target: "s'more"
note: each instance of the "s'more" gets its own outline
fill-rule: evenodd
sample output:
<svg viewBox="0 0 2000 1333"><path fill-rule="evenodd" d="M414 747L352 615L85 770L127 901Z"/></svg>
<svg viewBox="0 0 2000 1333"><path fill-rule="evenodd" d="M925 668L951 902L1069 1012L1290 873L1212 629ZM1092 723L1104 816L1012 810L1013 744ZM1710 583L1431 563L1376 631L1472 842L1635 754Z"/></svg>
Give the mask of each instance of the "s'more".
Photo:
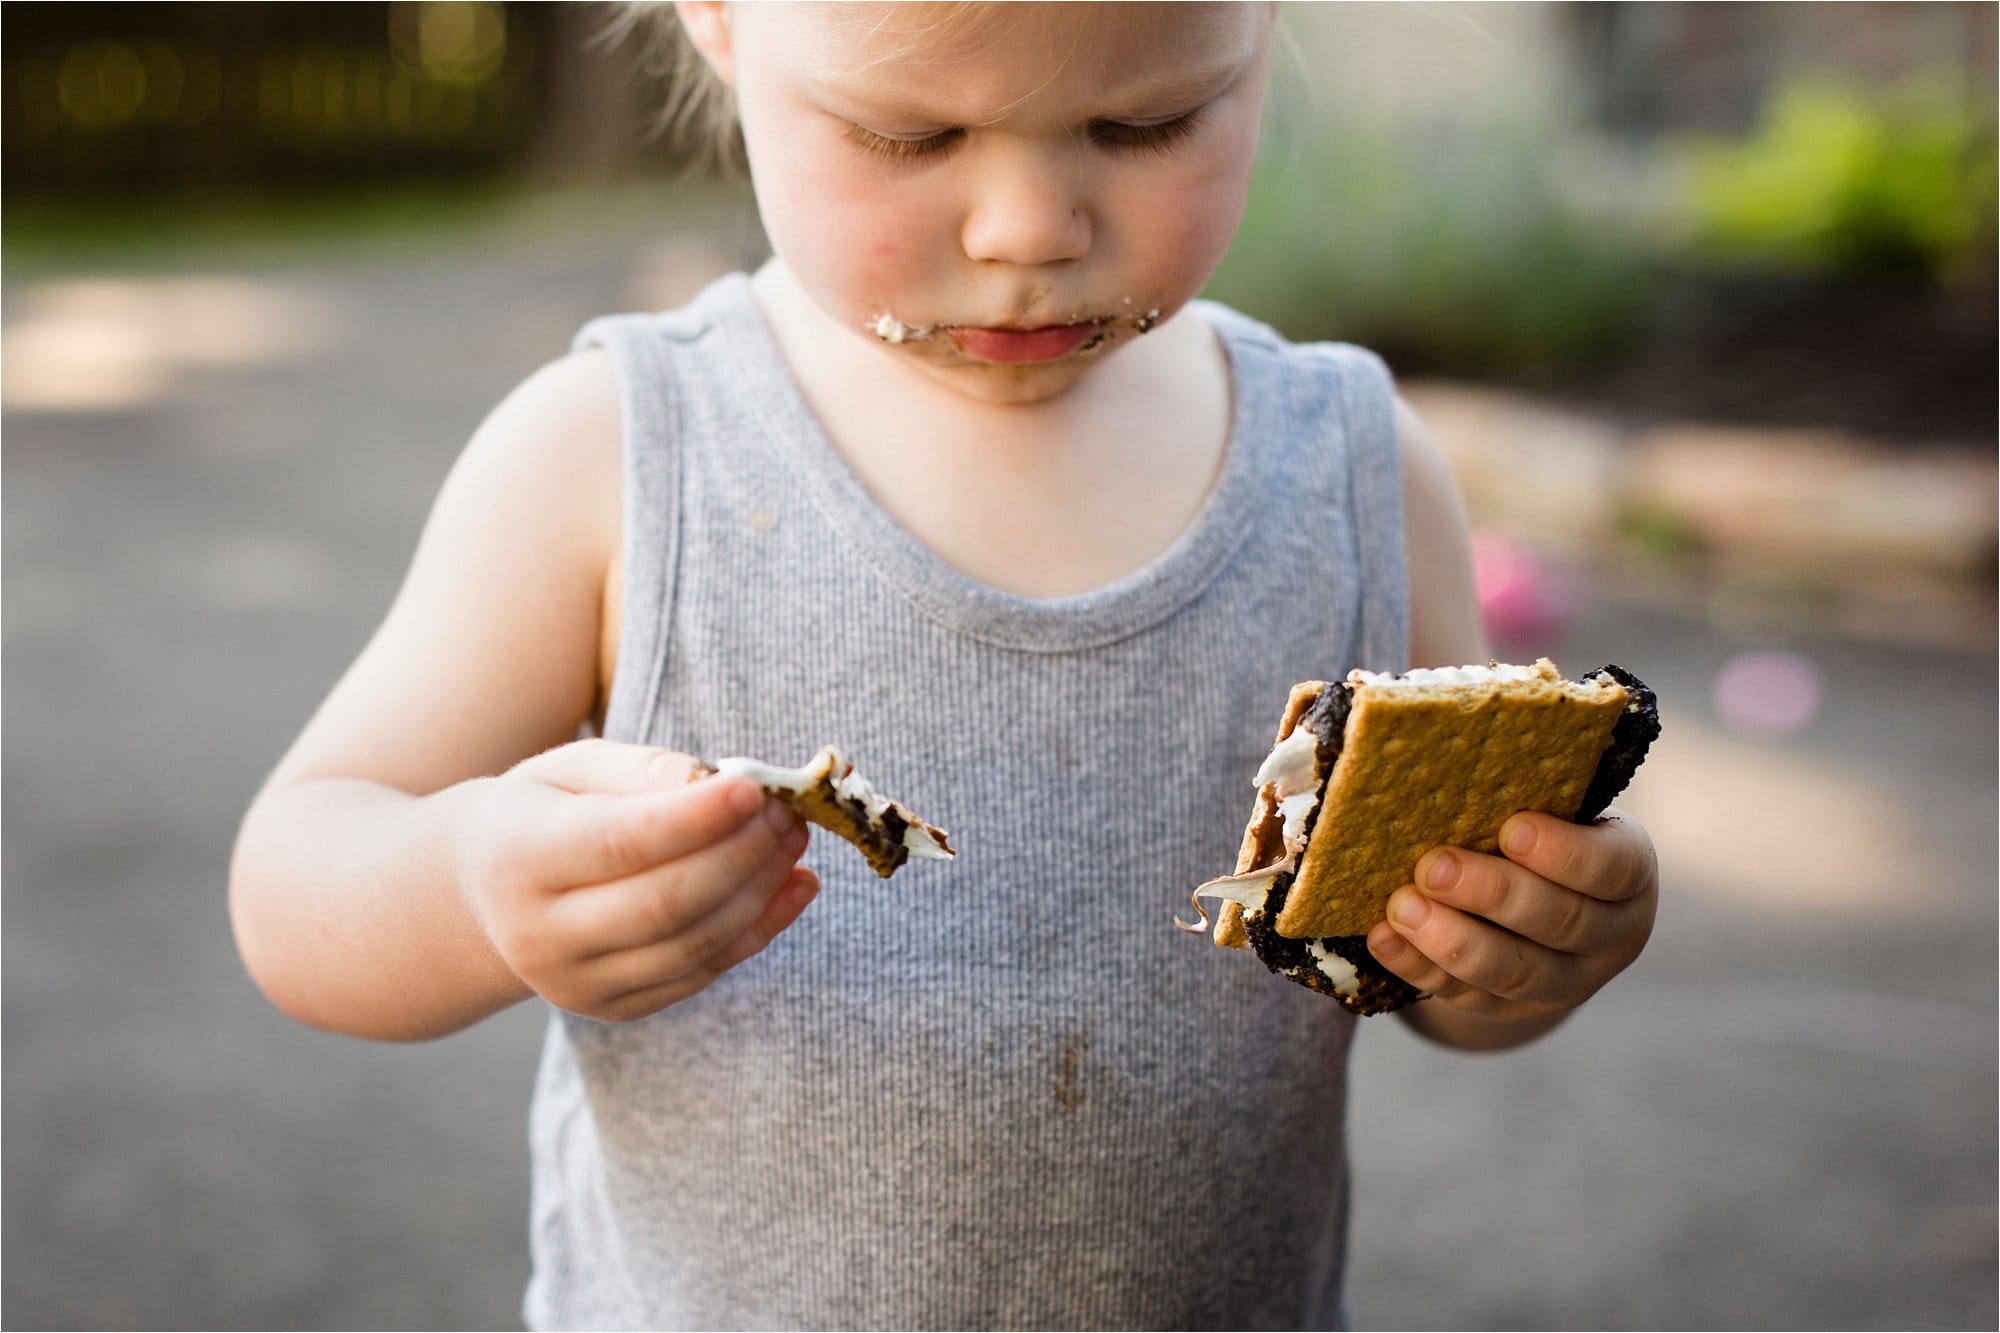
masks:
<svg viewBox="0 0 2000 1333"><path fill-rule="evenodd" d="M697 762L690 773L691 782L719 776L745 777L788 805L804 819L834 833L856 845L879 876L888 877L909 860L952 860L956 854L944 829L932 825L905 806L885 796L863 777L837 747L823 746L803 767L786 768L743 756Z"/></svg>
<svg viewBox="0 0 2000 1333"><path fill-rule="evenodd" d="M1308 681L1292 687L1273 748L1255 775L1256 799L1234 870L1194 891L1197 923L1175 923L1197 933L1210 924L1203 898L1222 901L1212 938L1220 946L1253 949L1269 968L1362 1014L1389 1012L1421 998L1419 992L1376 962L1364 943L1396 889L1411 881L1420 855L1440 844L1494 854L1501 825L1517 811L1539 811L1585 824L1595 820L1631 779L1660 730L1656 696L1634 675L1614 665L1567 680L1546 657L1530 665L1475 665L1389 674L1355 670L1340 682Z"/></svg>

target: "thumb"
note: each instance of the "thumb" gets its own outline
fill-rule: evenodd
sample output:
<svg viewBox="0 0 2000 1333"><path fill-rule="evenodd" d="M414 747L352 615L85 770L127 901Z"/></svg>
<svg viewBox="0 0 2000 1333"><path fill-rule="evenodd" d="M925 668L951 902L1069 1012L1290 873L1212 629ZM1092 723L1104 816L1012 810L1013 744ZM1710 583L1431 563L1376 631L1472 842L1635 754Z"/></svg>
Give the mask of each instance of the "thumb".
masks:
<svg viewBox="0 0 2000 1333"><path fill-rule="evenodd" d="M592 739L557 746L516 765L512 774L577 794L635 795L675 789L686 784L696 762L690 756L663 748Z"/></svg>

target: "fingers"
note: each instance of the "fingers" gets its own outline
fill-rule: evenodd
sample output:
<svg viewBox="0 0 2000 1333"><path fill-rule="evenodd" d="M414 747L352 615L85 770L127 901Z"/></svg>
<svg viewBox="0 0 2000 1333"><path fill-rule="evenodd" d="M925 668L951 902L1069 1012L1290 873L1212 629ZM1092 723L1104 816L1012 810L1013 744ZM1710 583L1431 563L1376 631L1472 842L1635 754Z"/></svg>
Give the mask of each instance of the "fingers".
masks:
<svg viewBox="0 0 2000 1333"><path fill-rule="evenodd" d="M642 1016L697 990L760 950L793 921L817 892L818 877L796 865L809 840L803 820L783 804L740 777L687 783L687 757L652 748L592 742L559 747L494 778L467 785L469 816L458 839L460 884L497 953L524 983L560 1008L600 1020Z"/></svg>
<svg viewBox="0 0 2000 1333"><path fill-rule="evenodd" d="M1416 884L1406 891L1495 923L1510 932L1562 953L1581 954L1598 946L1613 931L1618 907L1552 882L1506 859L1439 847L1421 857L1415 871Z"/></svg>
<svg viewBox="0 0 2000 1333"><path fill-rule="evenodd" d="M1369 932L1369 949L1386 968L1413 985L1460 1009L1489 1016L1521 1017L1573 1008L1639 955L1650 932L1657 896L1657 865L1652 842L1637 824L1613 812L1587 827L1545 815L1522 813L1509 820L1500 831L1504 858L1449 848L1434 848L1418 861L1414 882L1390 896L1387 920Z"/></svg>
<svg viewBox="0 0 2000 1333"><path fill-rule="evenodd" d="M780 864L775 876L762 875L738 891L708 915L675 937L598 959L586 967L591 991L615 998L609 1004L621 1018L625 1007L638 1007L643 1014L702 990L727 971L755 957L802 914L820 890L820 878L807 868Z"/></svg>
<svg viewBox="0 0 2000 1333"><path fill-rule="evenodd" d="M557 747L518 764L499 781L511 790L527 794L571 793L570 798L515 802L489 837L493 863L515 881L554 890L607 882L698 851L733 835L772 802L753 783L737 778L687 782L693 761L688 756L658 748L594 740Z"/></svg>
<svg viewBox="0 0 2000 1333"><path fill-rule="evenodd" d="M1500 829L1500 848L1509 859L1552 882L1604 901L1621 901L1636 897L1656 885L1658 875L1655 848L1644 830L1612 808L1592 825L1579 825L1549 815L1523 812L1510 818Z"/></svg>
<svg viewBox="0 0 2000 1333"><path fill-rule="evenodd" d="M689 756L655 747L592 739L555 747L518 764L509 772L571 792L628 795L668 790L686 785L694 762Z"/></svg>
<svg viewBox="0 0 2000 1333"><path fill-rule="evenodd" d="M537 864L537 880L559 888L601 884L696 855L744 835L767 842L798 823L790 811L746 779L718 778L648 794L620 796L584 795L553 802L541 827L523 833Z"/></svg>
<svg viewBox="0 0 2000 1333"><path fill-rule="evenodd" d="M1370 949L1386 968L1421 990L1471 1009L1496 1008L1507 1002L1554 1005L1567 1003L1582 967L1582 961L1426 896L1409 885L1391 897L1389 921L1375 927L1367 939Z"/></svg>
<svg viewBox="0 0 2000 1333"><path fill-rule="evenodd" d="M720 951L704 961L700 970L711 980L758 954L784 930L792 925L817 896L821 885L816 872L805 866L795 866L780 890L751 925Z"/></svg>
<svg viewBox="0 0 2000 1333"><path fill-rule="evenodd" d="M705 958L737 935L781 886L807 845L807 831L798 817L780 803L772 802L765 818L753 818L733 834L705 848L611 883L567 891L550 904L549 919L554 927L581 943L587 958L644 948L694 932L705 937L693 947ZM718 916L735 904L736 917ZM756 898L746 915L743 905Z"/></svg>

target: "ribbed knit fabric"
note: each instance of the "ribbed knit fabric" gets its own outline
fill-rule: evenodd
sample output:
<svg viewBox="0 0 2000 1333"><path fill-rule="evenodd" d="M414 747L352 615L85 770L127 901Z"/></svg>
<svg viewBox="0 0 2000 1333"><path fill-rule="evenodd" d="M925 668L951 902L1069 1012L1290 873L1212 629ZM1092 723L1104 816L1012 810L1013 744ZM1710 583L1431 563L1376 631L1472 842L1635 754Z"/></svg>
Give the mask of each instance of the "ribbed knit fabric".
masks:
<svg viewBox="0 0 2000 1333"><path fill-rule="evenodd" d="M825 884L815 905L763 953L690 1000L629 1026L553 1014L532 1115L534 1272L524 1314L536 1328L1316 1327L1339 1320L1345 1232L1344 1071L1352 1021L1334 1004L1171 925L1195 883L1232 868L1258 767L1293 682L1407 665L1401 506L1389 380L1374 357L1346 346L1294 346L1220 305L1197 307L1225 339L1234 383L1233 435L1212 496L1177 544L1141 572L1086 595L1037 602L996 592L947 567L878 508L823 434L738 274L674 313L599 319L578 337L615 358L626 428L627 591L608 736L696 753L796 764L833 742L885 791L951 831L956 863L914 862L883 882L846 843L817 832L807 858Z"/></svg>

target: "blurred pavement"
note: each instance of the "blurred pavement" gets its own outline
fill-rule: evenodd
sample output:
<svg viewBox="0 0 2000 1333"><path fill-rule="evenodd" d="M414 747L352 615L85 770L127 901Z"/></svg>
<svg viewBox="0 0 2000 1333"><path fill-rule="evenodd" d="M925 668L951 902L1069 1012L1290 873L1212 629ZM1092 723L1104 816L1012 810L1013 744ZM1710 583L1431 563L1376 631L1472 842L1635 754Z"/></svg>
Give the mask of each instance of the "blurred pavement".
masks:
<svg viewBox="0 0 2000 1333"><path fill-rule="evenodd" d="M379 1046L313 1033L278 1016L247 981L230 943L223 888L233 829L254 787L387 606L435 487L483 412L592 314L678 297L714 262L707 251L478 239L409 256L42 281L5 288L5 971L4 1322L11 1327L512 1327L526 1268L525 1112L542 1015L526 1005L459 1037L420 1047ZM1512 1056L1474 1060L1429 1050L1388 1021L1367 1026L1356 1053L1354 1305L1363 1327L1988 1328L1995 1326L1995 679L1990 637L1922 646L1737 620L1723 630L1675 605L1599 586L1573 627L1543 648L1572 670L1614 660L1644 675L1665 700L1666 733L1628 800L1660 844L1667 889L1656 941L1636 968L1551 1039ZM1804 654L1821 675L1823 708L1788 737L1732 731L1710 703L1716 673L1738 652L1775 645Z"/></svg>

